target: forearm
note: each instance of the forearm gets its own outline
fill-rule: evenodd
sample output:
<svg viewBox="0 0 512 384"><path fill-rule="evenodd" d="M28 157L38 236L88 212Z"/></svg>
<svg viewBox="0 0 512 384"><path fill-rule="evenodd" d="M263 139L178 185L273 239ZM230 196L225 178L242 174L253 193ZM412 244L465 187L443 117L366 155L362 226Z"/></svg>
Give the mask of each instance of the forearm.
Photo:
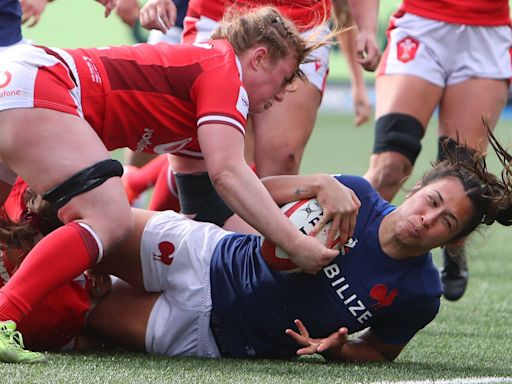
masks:
<svg viewBox="0 0 512 384"><path fill-rule="evenodd" d="M210 174L215 189L228 205L241 217L268 239L286 249L291 244L297 240L299 232L293 225L282 213L268 192L257 177L246 164L235 164L224 167L219 173Z"/></svg>
<svg viewBox="0 0 512 384"><path fill-rule="evenodd" d="M338 37L338 41L344 55L348 64L351 78L351 83L357 87L364 86L364 81L363 72L361 66L357 60L357 48L356 41L357 33L357 28L354 24L353 26L346 30L341 33Z"/></svg>
<svg viewBox="0 0 512 384"><path fill-rule="evenodd" d="M367 362L390 361L394 359L388 359L369 343L362 339L357 337L350 340L337 350L330 350L322 353L322 356L329 361L348 362Z"/></svg>
<svg viewBox="0 0 512 384"><path fill-rule="evenodd" d="M359 30L364 31L367 33L376 34L378 22L378 18L379 0L348 0L352 17L359 29Z"/></svg>
<svg viewBox="0 0 512 384"><path fill-rule="evenodd" d="M347 0L332 0L333 10L333 15L335 18L336 26L340 28L345 28L349 27L353 24L352 15L349 5Z"/></svg>
<svg viewBox="0 0 512 384"><path fill-rule="evenodd" d="M327 174L313 174L311 175L293 175L273 176L267 177L261 180L263 184L268 191L275 202L280 205L297 200L315 197L326 179L332 180L331 176Z"/></svg>

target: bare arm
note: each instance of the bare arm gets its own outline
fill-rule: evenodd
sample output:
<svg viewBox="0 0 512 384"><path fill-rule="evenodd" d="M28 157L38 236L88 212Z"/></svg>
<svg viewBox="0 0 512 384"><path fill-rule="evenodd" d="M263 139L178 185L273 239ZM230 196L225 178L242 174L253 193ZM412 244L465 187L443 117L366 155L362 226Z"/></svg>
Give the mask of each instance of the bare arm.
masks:
<svg viewBox="0 0 512 384"><path fill-rule="evenodd" d="M346 59L350 71L352 95L354 107L354 111L356 116L354 123L358 126L368 121L371 113L371 108L368 96L361 66L357 59L357 40L358 32L357 27L353 22L347 0L333 0L334 13L339 26L345 28L337 36L339 44Z"/></svg>
<svg viewBox="0 0 512 384"><path fill-rule="evenodd" d="M295 323L300 333L287 328L286 333L304 347L297 351L297 355L311 355L317 353L321 355L326 359L331 361L348 362L363 362L386 361L392 361L398 356L406 345L396 345L385 343L372 333L370 329L364 331L356 337L349 339L347 328L343 327L326 338L320 339L315 339L311 338L305 326L300 320L296 320Z"/></svg>
<svg viewBox="0 0 512 384"><path fill-rule="evenodd" d="M377 68L381 55L376 39L378 20L378 16L379 0L348 0L353 19L358 27L359 31L357 38L357 51L358 61L367 71L373 71Z"/></svg>
<svg viewBox="0 0 512 384"><path fill-rule="evenodd" d="M268 239L284 249L290 256L291 260L305 272L315 273L330 262L339 252L325 247L317 240L309 236L305 236L285 217L261 182L245 162L243 150L244 144L244 137L231 126L220 124L207 124L200 127L198 131L198 138L210 178L217 192L236 213L261 233Z"/></svg>
<svg viewBox="0 0 512 384"><path fill-rule="evenodd" d="M20 0L22 8L22 19L21 23L24 24L28 22L27 27L33 27L39 22L41 15L44 11L49 0Z"/></svg>
<svg viewBox="0 0 512 384"><path fill-rule="evenodd" d="M133 28L137 21L139 16L139 11L140 7L138 1L139 0L118 0L116 10L117 15L121 18L121 20L131 28Z"/></svg>

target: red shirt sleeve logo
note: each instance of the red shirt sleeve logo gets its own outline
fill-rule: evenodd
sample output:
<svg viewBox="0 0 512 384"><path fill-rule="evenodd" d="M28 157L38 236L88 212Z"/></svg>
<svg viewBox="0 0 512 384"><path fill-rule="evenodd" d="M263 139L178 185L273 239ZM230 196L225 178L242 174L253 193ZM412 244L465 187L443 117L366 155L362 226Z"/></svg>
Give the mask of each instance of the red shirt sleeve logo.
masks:
<svg viewBox="0 0 512 384"><path fill-rule="evenodd" d="M414 59L419 46L419 42L413 38L409 36L404 38L397 43L397 59L402 62L406 63Z"/></svg>

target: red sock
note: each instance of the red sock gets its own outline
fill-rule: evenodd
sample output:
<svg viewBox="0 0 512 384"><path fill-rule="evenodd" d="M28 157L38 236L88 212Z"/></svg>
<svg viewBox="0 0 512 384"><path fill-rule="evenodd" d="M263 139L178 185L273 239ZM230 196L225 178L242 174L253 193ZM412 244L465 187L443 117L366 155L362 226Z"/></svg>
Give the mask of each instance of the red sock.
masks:
<svg viewBox="0 0 512 384"><path fill-rule="evenodd" d="M100 252L97 241L89 231L76 222L71 222L59 228L41 240L30 252L17 270L6 284L0 291L0 321L9 320L19 322L23 315L28 314L33 306L38 303L51 292L72 280L83 272L96 262Z"/></svg>
<svg viewBox="0 0 512 384"><path fill-rule="evenodd" d="M138 194L140 194L155 184L157 180L159 174L161 170L165 165L168 161L166 155L161 155L152 160L148 163L142 167L131 172L127 175L129 186Z"/></svg>
<svg viewBox="0 0 512 384"><path fill-rule="evenodd" d="M180 206L176 186L174 183L174 177L167 161L167 165L162 167L154 187L152 198L149 204L149 209L152 210L161 211L170 209L179 212L180 210ZM171 191L168 181L171 177Z"/></svg>

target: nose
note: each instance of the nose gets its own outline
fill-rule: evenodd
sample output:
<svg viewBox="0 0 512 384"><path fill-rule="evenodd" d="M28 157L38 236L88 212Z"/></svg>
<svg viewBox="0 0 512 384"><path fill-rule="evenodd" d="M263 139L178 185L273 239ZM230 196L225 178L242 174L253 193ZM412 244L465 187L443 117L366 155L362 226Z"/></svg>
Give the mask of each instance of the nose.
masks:
<svg viewBox="0 0 512 384"><path fill-rule="evenodd" d="M421 222L423 226L427 229L430 229L432 225L432 217L431 219L428 215L425 215L421 216Z"/></svg>

